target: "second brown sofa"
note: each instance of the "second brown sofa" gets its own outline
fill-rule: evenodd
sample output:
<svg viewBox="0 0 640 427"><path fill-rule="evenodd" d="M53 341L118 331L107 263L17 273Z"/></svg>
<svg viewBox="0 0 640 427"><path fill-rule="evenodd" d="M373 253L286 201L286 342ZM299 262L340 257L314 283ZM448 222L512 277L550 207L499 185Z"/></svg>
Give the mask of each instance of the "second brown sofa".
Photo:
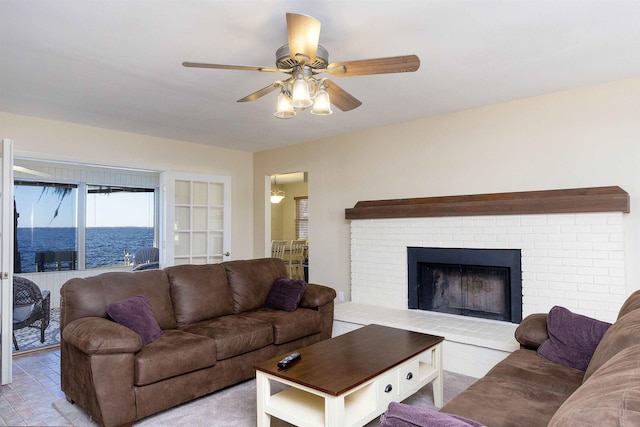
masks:
<svg viewBox="0 0 640 427"><path fill-rule="evenodd" d="M382 426L432 426L434 419L444 416L452 425L485 425L491 427L572 427L583 426L611 427L640 426L640 291L635 291L625 302L619 312L617 320L609 327L599 341L592 356L583 370L559 364L540 356L538 350L550 337L549 314L538 313L527 316L516 329L515 337L522 346L495 366L482 378L478 380L442 407L439 414L425 408L411 407L390 408L384 416ZM465 421L446 418L446 414L464 417Z"/></svg>

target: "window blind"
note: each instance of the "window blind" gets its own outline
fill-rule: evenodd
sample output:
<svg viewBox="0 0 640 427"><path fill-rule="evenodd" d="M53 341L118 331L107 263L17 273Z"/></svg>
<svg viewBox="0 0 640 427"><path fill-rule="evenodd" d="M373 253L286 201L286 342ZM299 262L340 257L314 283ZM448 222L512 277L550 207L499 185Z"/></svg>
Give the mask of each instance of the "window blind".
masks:
<svg viewBox="0 0 640 427"><path fill-rule="evenodd" d="M302 197L295 197L295 225L296 239L308 239L308 196Z"/></svg>

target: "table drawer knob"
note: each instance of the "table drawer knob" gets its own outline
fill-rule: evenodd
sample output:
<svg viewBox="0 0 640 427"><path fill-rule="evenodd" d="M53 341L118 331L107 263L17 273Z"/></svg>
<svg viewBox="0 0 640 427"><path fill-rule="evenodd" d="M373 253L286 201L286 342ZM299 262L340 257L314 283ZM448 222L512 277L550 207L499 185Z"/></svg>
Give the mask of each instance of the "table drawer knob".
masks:
<svg viewBox="0 0 640 427"><path fill-rule="evenodd" d="M391 392L393 388L391 384L388 384L385 388L384 392L386 393L390 393Z"/></svg>
<svg viewBox="0 0 640 427"><path fill-rule="evenodd" d="M406 376L406 380L410 380L414 377L413 376L412 372L408 372Z"/></svg>

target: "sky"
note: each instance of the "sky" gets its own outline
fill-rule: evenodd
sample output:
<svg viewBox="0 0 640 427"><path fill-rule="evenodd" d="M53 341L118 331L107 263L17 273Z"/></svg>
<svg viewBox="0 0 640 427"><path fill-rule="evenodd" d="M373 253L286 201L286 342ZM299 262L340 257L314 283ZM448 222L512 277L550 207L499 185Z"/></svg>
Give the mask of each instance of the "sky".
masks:
<svg viewBox="0 0 640 427"><path fill-rule="evenodd" d="M154 227L154 193L112 193L110 194L87 194L86 227L114 227L123 226ZM39 227L76 227L76 204L75 189L73 195L66 196L60 207L58 214L54 219L54 214L59 202L59 196L51 191L42 193L42 187L32 186L16 186L14 191L18 215L18 227L24 228Z"/></svg>

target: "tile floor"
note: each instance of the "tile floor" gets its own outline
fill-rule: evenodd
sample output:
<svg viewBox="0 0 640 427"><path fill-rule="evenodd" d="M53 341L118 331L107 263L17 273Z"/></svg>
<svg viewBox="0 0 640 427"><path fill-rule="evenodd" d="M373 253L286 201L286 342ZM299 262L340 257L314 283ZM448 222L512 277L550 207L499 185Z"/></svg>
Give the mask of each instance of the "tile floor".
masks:
<svg viewBox="0 0 640 427"><path fill-rule="evenodd" d="M0 386L0 426L68 426L69 424L57 411L52 405L55 400L65 397L60 388L60 352L59 348L45 350L18 355L13 357L13 382L8 385Z"/></svg>

